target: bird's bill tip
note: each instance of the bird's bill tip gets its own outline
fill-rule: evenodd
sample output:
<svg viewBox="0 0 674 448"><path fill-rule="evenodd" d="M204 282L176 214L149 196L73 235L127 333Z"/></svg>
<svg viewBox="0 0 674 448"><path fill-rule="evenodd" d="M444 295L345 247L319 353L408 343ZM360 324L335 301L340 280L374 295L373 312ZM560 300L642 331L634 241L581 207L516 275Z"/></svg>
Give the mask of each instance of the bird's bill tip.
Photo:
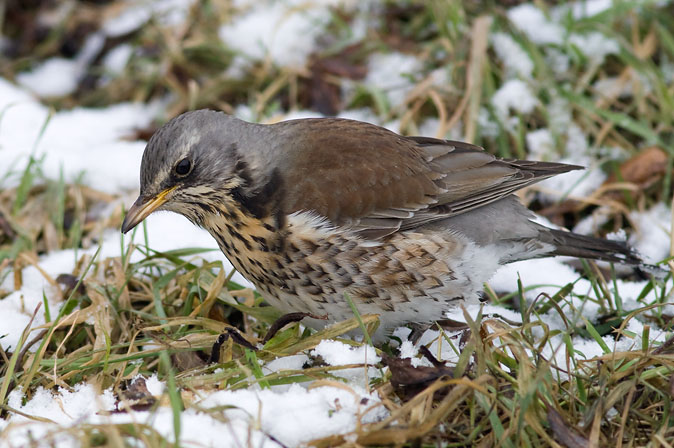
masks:
<svg viewBox="0 0 674 448"><path fill-rule="evenodd" d="M167 195L175 189L173 187L165 190L153 197L146 197L141 195L128 210L122 224L121 231L125 234L135 227L167 201Z"/></svg>

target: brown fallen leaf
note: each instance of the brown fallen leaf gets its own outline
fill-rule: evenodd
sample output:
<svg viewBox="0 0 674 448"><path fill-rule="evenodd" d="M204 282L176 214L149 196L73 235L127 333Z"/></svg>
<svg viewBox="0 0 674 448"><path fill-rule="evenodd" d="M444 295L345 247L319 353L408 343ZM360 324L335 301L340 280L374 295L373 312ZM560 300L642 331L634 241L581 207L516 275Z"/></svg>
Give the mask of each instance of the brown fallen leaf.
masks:
<svg viewBox="0 0 674 448"><path fill-rule="evenodd" d="M627 182L639 185L642 189L651 185L664 175L667 165L667 153L657 146L653 146L644 149L637 154L621 164L619 168L620 176L619 180L614 172L606 181L605 184L616 182Z"/></svg>
<svg viewBox="0 0 674 448"><path fill-rule="evenodd" d="M392 386L397 392L401 393L405 400L409 400L416 395L421 392L440 378L453 375L453 368L447 367L433 358L431 361L434 365L433 367L423 366L413 366L410 358L396 358L383 354L382 360L384 364L388 366L392 374L391 381ZM436 400L443 396L448 392L449 388L445 388L436 392Z"/></svg>

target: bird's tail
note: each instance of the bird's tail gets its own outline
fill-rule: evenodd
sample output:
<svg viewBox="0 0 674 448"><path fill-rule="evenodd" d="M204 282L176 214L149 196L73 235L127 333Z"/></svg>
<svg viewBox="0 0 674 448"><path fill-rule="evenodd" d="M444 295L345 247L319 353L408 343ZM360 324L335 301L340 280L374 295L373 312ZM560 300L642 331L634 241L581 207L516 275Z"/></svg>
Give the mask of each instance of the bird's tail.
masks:
<svg viewBox="0 0 674 448"><path fill-rule="evenodd" d="M544 241L555 246L555 250L550 254L601 260L610 262L621 263L636 265L643 263L643 260L628 246L623 242L603 239L581 235L566 231L551 229L547 229Z"/></svg>
<svg viewBox="0 0 674 448"><path fill-rule="evenodd" d="M547 255L556 255L577 257L631 265L635 266L639 271L647 277L651 275L662 280L669 272L657 266L645 263L641 257L631 248L623 242L603 239L577 234L571 232L552 229L546 229L547 231L542 236L544 242L554 245L555 249Z"/></svg>

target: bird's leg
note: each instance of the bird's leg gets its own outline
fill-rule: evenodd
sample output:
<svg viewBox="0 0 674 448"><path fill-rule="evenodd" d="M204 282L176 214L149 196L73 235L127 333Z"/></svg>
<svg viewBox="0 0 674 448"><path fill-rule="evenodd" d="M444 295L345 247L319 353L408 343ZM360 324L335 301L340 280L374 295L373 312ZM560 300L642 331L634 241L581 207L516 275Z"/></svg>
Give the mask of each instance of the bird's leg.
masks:
<svg viewBox="0 0 674 448"><path fill-rule="evenodd" d="M304 312L296 312L294 313L288 313L281 316L275 321L273 322L265 336L262 341L262 345L266 344L276 333L286 325L291 323L300 322L303 318L308 317L315 319L323 320L327 320L329 316L318 316L310 313Z"/></svg>
<svg viewBox="0 0 674 448"><path fill-rule="evenodd" d="M441 328L446 331L450 331L454 332L468 329L469 327L465 322L461 322L450 319L439 319L434 322Z"/></svg>
<svg viewBox="0 0 674 448"><path fill-rule="evenodd" d="M208 361L209 364L219 362L220 352L221 346L230 338L237 344L254 351L259 349L252 344L234 327L227 327L223 333L219 335L212 347L211 354ZM327 320L328 316L320 316L304 312L297 312L295 313L288 313L281 316L273 322L262 341L262 345L266 344L278 331L288 324L301 321L304 317L309 317L314 319Z"/></svg>
<svg viewBox="0 0 674 448"><path fill-rule="evenodd" d="M423 335L432 325L428 323L421 324L423 323L410 323L408 325L412 330L407 339L414 345L418 345L417 344Z"/></svg>
<svg viewBox="0 0 674 448"><path fill-rule="evenodd" d="M429 360L434 367L439 368L446 368L446 367L445 363L438 360L431 352L426 346L423 345L419 347L419 351L425 358Z"/></svg>
<svg viewBox="0 0 674 448"><path fill-rule="evenodd" d="M412 323L408 325L413 329L408 338L415 346L417 344L424 333L435 325L446 331L456 332L465 330L469 328L467 324L449 319L440 319L432 323L420 324L422 323Z"/></svg>
<svg viewBox="0 0 674 448"><path fill-rule="evenodd" d="M490 318L492 318L500 320L508 324L509 325L517 327L522 325L522 322L515 321L507 318L497 313L492 313L488 314L484 314L483 319Z"/></svg>
<svg viewBox="0 0 674 448"><path fill-rule="evenodd" d="M223 333L219 335L212 347L211 354L208 360L208 364L218 363L220 359L220 348L230 337L236 343L246 348L255 351L259 350L254 345L244 338L242 334L234 327L227 327Z"/></svg>

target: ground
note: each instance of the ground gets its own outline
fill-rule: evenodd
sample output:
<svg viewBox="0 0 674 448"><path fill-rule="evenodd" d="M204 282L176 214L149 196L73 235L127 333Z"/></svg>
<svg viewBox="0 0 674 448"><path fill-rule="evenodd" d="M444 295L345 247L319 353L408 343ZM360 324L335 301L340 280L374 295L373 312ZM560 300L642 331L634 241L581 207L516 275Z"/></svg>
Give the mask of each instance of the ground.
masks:
<svg viewBox="0 0 674 448"><path fill-rule="evenodd" d="M137 196L140 161L146 141L160 124L186 110L209 107L252 121L267 122L311 116L339 116L372 122L404 134L468 140L499 156L574 163L588 169L553 178L523 192L520 197L546 223L597 236L626 240L651 263L670 267L674 96L674 11L668 1L489 2L300 0L7 1L0 17L0 155L4 158L0 211L0 446L336 446L340 445L491 446L672 446L671 414L673 390L672 278L657 279L620 267L559 258L520 262L503 268L485 285L485 304L449 310L447 316L467 324L455 331L432 329L413 345L404 327L384 346L372 347L366 337L346 338L349 330L373 331L377 316L359 315L316 333L295 323L284 327L262 346L261 339L279 314L268 308L220 253L211 237L176 214L156 214L128 237L119 232L123 214ZM210 355L220 334L234 328L250 345L229 338Z"/></svg>

